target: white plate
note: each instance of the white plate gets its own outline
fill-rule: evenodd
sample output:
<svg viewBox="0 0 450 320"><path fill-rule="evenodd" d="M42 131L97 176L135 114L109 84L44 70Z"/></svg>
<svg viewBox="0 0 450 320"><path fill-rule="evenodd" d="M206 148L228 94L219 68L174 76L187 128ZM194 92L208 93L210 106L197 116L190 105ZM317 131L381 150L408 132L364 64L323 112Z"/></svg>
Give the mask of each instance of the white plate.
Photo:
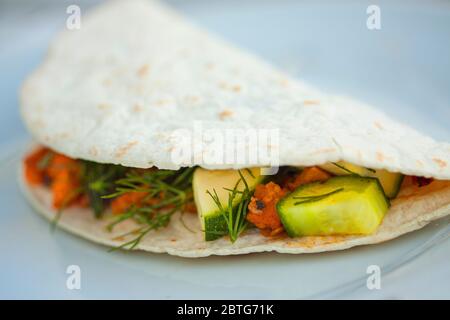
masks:
<svg viewBox="0 0 450 320"><path fill-rule="evenodd" d="M0 41L5 50L0 51L0 92L3 100L0 132L0 185L1 222L0 227L0 298L282 298L375 297L379 298L450 297L450 277L448 257L450 253L449 218L433 223L421 230L384 244L356 248L341 252L295 256L276 254L256 254L232 257L215 257L192 260L160 254L116 252L108 254L107 249L60 231L50 232L49 224L30 209L18 191L15 174L26 138L17 113L16 90L23 78L40 60L50 36L65 19L65 7L60 2L42 1L47 5L37 6L30 19L26 14L30 7L16 7L12 1L3 11L15 9L18 19L0 19ZM296 76L300 76L332 92L346 93L380 106L388 113L439 139L450 141L449 119L450 47L450 5L440 2L424 3L391 1L381 2L382 30L370 32L366 27L366 9L369 3L348 1L338 7L334 2L254 1L196 1L169 1L188 15L218 34L261 55ZM369 265L379 265L382 270L382 291L369 291L366 287L366 270ZM68 290L66 269L70 264L81 267L81 290ZM8 36L15 41L6 42Z"/></svg>

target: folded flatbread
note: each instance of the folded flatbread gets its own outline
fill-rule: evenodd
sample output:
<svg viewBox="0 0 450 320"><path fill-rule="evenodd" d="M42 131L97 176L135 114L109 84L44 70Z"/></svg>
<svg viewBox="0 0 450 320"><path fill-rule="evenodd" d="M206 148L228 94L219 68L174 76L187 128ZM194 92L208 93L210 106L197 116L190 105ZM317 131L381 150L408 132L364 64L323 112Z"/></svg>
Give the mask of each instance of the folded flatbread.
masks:
<svg viewBox="0 0 450 320"><path fill-rule="evenodd" d="M285 74L253 55L236 48L187 21L172 10L154 1L135 0L131 1L112 1L95 9L83 18L80 30L65 30L56 37L43 64L25 81L20 95L22 116L29 130L38 142L72 158L139 168L179 169L180 165L171 161L171 151L176 146L170 134L177 129L192 129L196 121L218 129L279 128L279 141L270 147L278 150L280 166L308 166L343 160L364 167L438 179L429 185L421 188L411 186L401 190L375 234L366 236L340 236L288 238L270 238L260 235L257 230L250 230L232 244L226 238L205 243L197 216L179 213L173 217L168 227L151 232L138 244L137 249L189 257L238 254L267 251L287 253L305 253L345 249L353 246L382 242L420 228L432 221L450 213L450 177L450 144L437 142L407 126L394 121L372 107L349 98L329 95ZM105 230L108 214L102 219L95 219L89 209L72 207L67 209L59 222L60 227L90 240L110 246L118 246L126 240L116 237L135 227L130 221L120 225L111 233ZM53 219L55 212L51 205L50 192L44 187L29 187L21 174L22 185L26 195L35 208L47 218ZM192 163L211 169L237 169L243 167L238 164L216 164ZM197 153L208 154L214 146L203 144ZM255 162L251 166L268 166L268 162Z"/></svg>

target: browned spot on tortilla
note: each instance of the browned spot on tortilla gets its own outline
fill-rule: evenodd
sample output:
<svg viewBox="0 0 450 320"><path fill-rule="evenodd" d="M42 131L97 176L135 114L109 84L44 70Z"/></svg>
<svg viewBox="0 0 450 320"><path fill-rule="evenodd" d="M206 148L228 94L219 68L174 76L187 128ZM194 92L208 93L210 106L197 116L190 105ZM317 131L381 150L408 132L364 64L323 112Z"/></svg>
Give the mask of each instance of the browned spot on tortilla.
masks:
<svg viewBox="0 0 450 320"><path fill-rule="evenodd" d="M236 84L229 84L223 81L222 81L218 84L221 89L227 90L235 92L240 92L242 88L241 87L240 85Z"/></svg>
<svg viewBox="0 0 450 320"><path fill-rule="evenodd" d="M133 105L132 111L135 113L140 113L143 109L142 105L141 105L137 103Z"/></svg>
<svg viewBox="0 0 450 320"><path fill-rule="evenodd" d="M438 158L434 158L432 159L439 167L444 168L447 166L447 162Z"/></svg>
<svg viewBox="0 0 450 320"><path fill-rule="evenodd" d="M235 85L231 87L231 90L235 92L240 92L241 90L241 86L239 85Z"/></svg>
<svg viewBox="0 0 450 320"><path fill-rule="evenodd" d="M381 152L376 152L376 157L377 161L382 162L385 160L385 155Z"/></svg>
<svg viewBox="0 0 450 320"><path fill-rule="evenodd" d="M298 239L298 241L291 241L287 243L291 247L299 247L312 248L316 247L330 244L334 244L342 242L348 239L348 236L339 236L335 235L337 236L306 236Z"/></svg>
<svg viewBox="0 0 450 320"><path fill-rule="evenodd" d="M173 238L169 240L172 242L176 242L178 240L174 238Z"/></svg>
<svg viewBox="0 0 450 320"><path fill-rule="evenodd" d="M289 80L285 78L282 78L279 82L281 86L286 87L290 84Z"/></svg>
<svg viewBox="0 0 450 320"><path fill-rule="evenodd" d="M134 146L139 142L137 141L132 141L117 149L116 154L115 152L115 157L119 158L123 156Z"/></svg>
<svg viewBox="0 0 450 320"><path fill-rule="evenodd" d="M383 127L380 122L376 121L374 122L374 126L381 130L383 129Z"/></svg>
<svg viewBox="0 0 450 320"><path fill-rule="evenodd" d="M169 152L173 152L171 151L175 150L175 147L173 146L170 147L166 150Z"/></svg>
<svg viewBox="0 0 450 320"><path fill-rule="evenodd" d="M304 100L303 103L306 106L312 105L316 105L320 104L320 102L316 100Z"/></svg>
<svg viewBox="0 0 450 320"><path fill-rule="evenodd" d="M206 69L208 70L211 70L215 68L215 64L210 62L211 63L207 63L206 65Z"/></svg>
<svg viewBox="0 0 450 320"><path fill-rule="evenodd" d="M142 65L137 71L137 74L139 77L143 77L147 75L149 73L150 67L148 64L146 64Z"/></svg>
<svg viewBox="0 0 450 320"><path fill-rule="evenodd" d="M219 117L221 120L225 120L227 118L231 117L233 114L234 113L230 110L226 109L224 110L219 113Z"/></svg>
<svg viewBox="0 0 450 320"><path fill-rule="evenodd" d="M88 153L93 156L99 155L98 154L98 149L97 151L96 147L92 146L94 147L89 148Z"/></svg>

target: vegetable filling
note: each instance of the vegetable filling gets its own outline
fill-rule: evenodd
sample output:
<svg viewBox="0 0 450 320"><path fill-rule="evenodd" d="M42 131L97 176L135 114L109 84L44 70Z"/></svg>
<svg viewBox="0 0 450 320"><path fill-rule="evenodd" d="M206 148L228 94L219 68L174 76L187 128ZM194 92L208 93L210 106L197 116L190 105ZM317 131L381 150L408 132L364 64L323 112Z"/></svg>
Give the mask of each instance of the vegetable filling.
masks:
<svg viewBox="0 0 450 320"><path fill-rule="evenodd" d="M53 208L57 210L56 223L65 208L72 206L90 207L98 219L109 209L113 217L108 230L127 220L134 220L139 227L126 234L135 237L120 247L132 249L151 231L167 226L173 214L179 212L198 213L207 242L227 235L233 243L248 229L257 228L265 237L286 236L352 234L369 234L375 232L389 207L389 201L397 196L402 184L409 183L419 187L432 183L432 179L421 177L409 177L403 180L403 175L382 170L369 169L344 162L332 163L304 168L282 167L276 176L261 176L258 168L238 170L207 170L195 167L176 170L144 169L127 168L119 165L103 164L82 160L75 160L44 147L39 147L24 159L24 173L27 183L32 186L45 186L51 191Z"/></svg>

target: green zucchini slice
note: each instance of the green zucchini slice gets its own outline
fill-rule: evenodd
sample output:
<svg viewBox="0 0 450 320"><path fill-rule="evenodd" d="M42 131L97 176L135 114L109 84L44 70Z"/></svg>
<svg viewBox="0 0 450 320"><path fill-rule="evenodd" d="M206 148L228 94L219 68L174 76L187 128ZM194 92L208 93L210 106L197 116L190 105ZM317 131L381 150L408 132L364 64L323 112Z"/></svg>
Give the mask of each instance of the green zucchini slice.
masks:
<svg viewBox="0 0 450 320"><path fill-rule="evenodd" d="M194 173L193 178L193 187L194 197L205 240L210 241L217 239L225 235L228 231L226 222L222 214L218 209L217 205L207 191L213 192L215 190L224 209L228 208L228 198L230 193L227 189L233 189L240 178L238 170L207 170L199 167ZM257 185L263 181L265 176L261 175L260 168L253 168L240 171L246 181L250 190L253 190ZM244 190L244 185L241 180L237 188L238 192ZM238 205L241 197L237 196L232 206Z"/></svg>
<svg viewBox="0 0 450 320"><path fill-rule="evenodd" d="M376 231L389 207L389 203L378 180L379 179L352 175L334 177L324 182L316 182L300 186L277 204L277 210L284 227L290 237L305 236L311 236L371 234Z"/></svg>
<svg viewBox="0 0 450 320"><path fill-rule="evenodd" d="M343 161L335 162L329 162L319 166L324 170L336 175L348 175L352 174L361 176L366 177L372 177L377 178L380 182L387 197L391 199L396 197L400 189L404 176L400 173L396 173L390 172L386 170L380 170L370 169Z"/></svg>

